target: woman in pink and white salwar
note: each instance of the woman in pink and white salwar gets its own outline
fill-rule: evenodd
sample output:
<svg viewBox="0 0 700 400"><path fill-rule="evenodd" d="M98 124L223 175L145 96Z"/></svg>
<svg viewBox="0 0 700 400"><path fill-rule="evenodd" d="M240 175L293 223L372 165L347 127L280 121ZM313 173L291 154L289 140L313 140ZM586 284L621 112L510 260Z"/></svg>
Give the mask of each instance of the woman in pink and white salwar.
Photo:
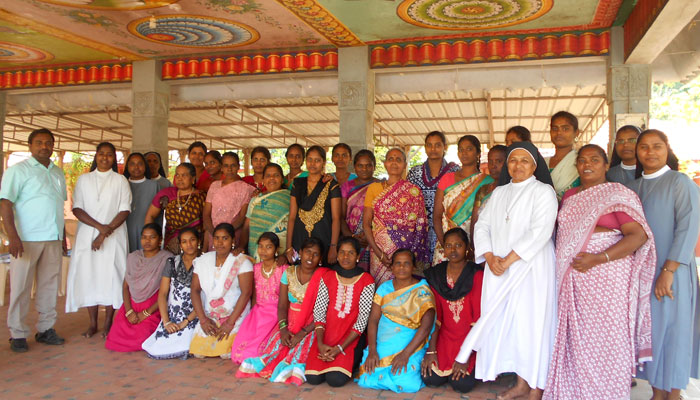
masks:
<svg viewBox="0 0 700 400"><path fill-rule="evenodd" d="M586 145L578 153L576 164L583 185L565 192L558 218L558 229L556 245L558 298L558 327L543 399L567 400L606 399L629 399L631 378L635 373L637 365L651 359L651 329L650 294L656 263L656 255L653 237L644 215L641 202L635 193L621 184L606 182L605 174L608 161L603 149L595 145Z"/></svg>

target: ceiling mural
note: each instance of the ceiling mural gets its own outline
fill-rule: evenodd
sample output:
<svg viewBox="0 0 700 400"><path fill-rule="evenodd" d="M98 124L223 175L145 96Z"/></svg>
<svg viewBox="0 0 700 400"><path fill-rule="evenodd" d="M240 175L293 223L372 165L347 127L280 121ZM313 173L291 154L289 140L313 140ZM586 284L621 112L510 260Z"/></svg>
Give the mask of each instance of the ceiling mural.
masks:
<svg viewBox="0 0 700 400"><path fill-rule="evenodd" d="M49 53L37 48L14 43L8 42L0 41L0 64L19 63L39 63L52 60L55 57Z"/></svg>
<svg viewBox="0 0 700 400"><path fill-rule="evenodd" d="M128 31L137 37L159 43L176 46L204 48L243 46L259 40L259 33L252 28L243 24L227 20L203 16L185 15L146 17L131 22L128 26Z"/></svg>
<svg viewBox="0 0 700 400"><path fill-rule="evenodd" d="M175 3L180 0L40 0L47 3L51 3L64 6L75 7L89 9L114 10L132 10L156 8L166 6Z"/></svg>

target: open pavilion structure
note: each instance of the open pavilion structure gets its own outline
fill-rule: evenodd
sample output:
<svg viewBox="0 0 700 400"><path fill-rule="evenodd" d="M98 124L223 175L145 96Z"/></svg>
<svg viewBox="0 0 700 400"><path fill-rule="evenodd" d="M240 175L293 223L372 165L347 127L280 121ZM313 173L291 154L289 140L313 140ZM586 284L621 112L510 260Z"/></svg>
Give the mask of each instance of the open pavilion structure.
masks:
<svg viewBox="0 0 700 400"><path fill-rule="evenodd" d="M169 150L183 150L196 139L212 148L240 150L246 157L255 145L279 148L294 144L331 146L341 140L356 149L378 145L403 147L421 144L427 131L442 130L452 142L466 133L478 135L485 147L504 141L506 128L514 124L529 127L538 146L549 147L549 117L558 110L568 110L579 117L584 142L589 140L609 119L610 133L623 124L647 125L652 80L687 81L700 73L700 0L4 0L0 6L0 124L4 157L14 151L26 151L26 138L33 129L46 126L57 135L56 151L92 151L99 141L110 141L123 152L155 150L166 156Z"/></svg>

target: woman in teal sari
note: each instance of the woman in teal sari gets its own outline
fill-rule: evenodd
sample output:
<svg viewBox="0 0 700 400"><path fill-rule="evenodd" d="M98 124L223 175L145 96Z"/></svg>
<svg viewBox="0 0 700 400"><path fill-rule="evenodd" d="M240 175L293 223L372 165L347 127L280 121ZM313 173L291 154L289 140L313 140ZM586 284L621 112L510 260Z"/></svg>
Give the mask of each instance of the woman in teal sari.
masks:
<svg viewBox="0 0 700 400"><path fill-rule="evenodd" d="M256 262L260 261L257 252L257 239L263 232L274 232L280 239L280 246L278 250L280 255L284 254L286 247L286 241L289 212L290 192L283 187L284 175L281 167L274 163L268 163L263 170L263 183L267 191L255 197L249 203L241 237L241 247L248 250L248 254L254 257ZM249 242L252 245L248 248Z"/></svg>
<svg viewBox="0 0 700 400"><path fill-rule="evenodd" d="M432 221L438 241L434 254L432 266L446 260L444 253L444 232L454 228L461 228L469 233L473 207L477 193L481 187L493 183L494 179L490 176L480 172L481 143L478 138L473 135L465 135L458 140L458 154L462 167L459 171L447 173L440 179L435 199L435 207Z"/></svg>
<svg viewBox="0 0 700 400"><path fill-rule="evenodd" d="M418 280L412 274L415 262L415 254L406 248L395 251L392 257L392 271L395 278L379 286L374 297L367 333L368 346L364 351L358 384L362 387L383 390L391 390L395 392L416 392L424 386L421 376L421 363L427 347L430 333L433 329L435 317L435 299L429 286L424 279Z"/></svg>

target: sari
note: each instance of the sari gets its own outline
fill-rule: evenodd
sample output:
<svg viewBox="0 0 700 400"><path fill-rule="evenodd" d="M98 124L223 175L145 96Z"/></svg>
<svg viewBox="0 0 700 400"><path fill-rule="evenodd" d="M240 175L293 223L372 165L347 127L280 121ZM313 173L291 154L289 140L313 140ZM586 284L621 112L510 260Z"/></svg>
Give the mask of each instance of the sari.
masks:
<svg viewBox="0 0 700 400"><path fill-rule="evenodd" d="M494 182L493 178L486 174L480 173L476 173L458 182L456 182L445 189L443 201L444 211L442 218L442 226L443 232L459 227L465 231L469 235L471 223L471 218L477 192L482 187ZM437 241L432 264L433 265L438 264L446 259L442 245Z"/></svg>
<svg viewBox="0 0 700 400"><path fill-rule="evenodd" d="M163 190L157 194L152 204L160 209L159 199L163 196L167 196L169 201L164 211L164 248L175 254L180 253L179 242L177 238L179 231L187 227L195 227L201 234L202 213L206 197L206 193L202 192L192 193L188 195L180 196L179 202L177 196L177 188L171 187Z"/></svg>
<svg viewBox="0 0 700 400"><path fill-rule="evenodd" d="M572 188L580 186L580 180L576 166L577 151L572 150L553 168L549 168L557 197L560 201L566 191ZM546 158L547 165L548 166L551 158Z"/></svg>
<svg viewBox="0 0 700 400"><path fill-rule="evenodd" d="M341 193L344 198L347 198L347 205L346 222L351 232L355 235L360 235L363 231L363 214L365 203L365 197L367 193L367 189L373 180L361 185L356 185L353 179L345 182L341 187ZM359 258L357 265L365 271L369 271L370 255L370 248L368 246L360 251Z"/></svg>
<svg viewBox="0 0 700 400"><path fill-rule="evenodd" d="M371 199L371 205L373 209L372 234L378 247L389 257L400 248L409 248L416 256L417 273L422 275L424 269L430 262L427 246L428 221L420 189L406 180L400 180L391 186L383 189L383 183L374 183L367 189L382 190L374 199L366 198L365 207ZM371 251L370 266L370 273L378 285L393 278L390 268L384 265L376 254Z"/></svg>
<svg viewBox="0 0 700 400"><path fill-rule="evenodd" d="M255 188L241 180L233 182L223 185L223 181L219 180L212 183L206 195L206 203L211 203L211 214L212 226L215 227L222 222L233 224L233 222L239 214L243 206L249 203L254 192ZM214 250L212 236L208 232L204 234L209 238L209 248L203 251L210 251ZM234 243L238 243L242 230L238 229L235 232Z"/></svg>
<svg viewBox="0 0 700 400"><path fill-rule="evenodd" d="M630 376L634 375L638 365L651 359L652 351L650 294L656 266L655 244L651 230L646 221L640 200L634 192L617 183L603 183L572 195L564 200L558 218L558 229L556 246L558 298L558 324L544 398L549 399L572 398L581 399L630 398ZM648 239L636 252L624 258L597 265L583 274L570 267L575 256L582 251L595 254L602 252L623 238L619 230L595 233L594 229L601 217L614 212L624 212L643 227Z"/></svg>
<svg viewBox="0 0 700 400"><path fill-rule="evenodd" d="M355 380L362 387L381 390L391 390L395 392L418 392L424 385L421 375L421 363L428 345L429 334L409 358L406 371L396 374L391 373L391 364L394 358L408 346L415 336L420 325L421 319L427 311L436 307L434 296L426 281L423 279L414 285L398 290L394 289L393 281L386 282L380 286L374 296L374 304L380 307L382 313L378 325L376 339L376 348L379 358L379 364L371 374L365 370L364 365L370 350L365 347L359 378Z"/></svg>
<svg viewBox="0 0 700 400"><path fill-rule="evenodd" d="M249 358L242 362L236 374L236 378L249 377L260 377L265 378L272 382L300 385L305 382L305 365L311 348L315 343L315 330L310 331L295 347L290 348L282 344L279 327L275 327L271 336L261 348L259 357ZM291 266L284 272L281 283L288 285L288 293L289 303L288 316L289 332L295 334L313 322L313 311L321 278L327 270L326 268L317 268L309 281L303 285L297 279L296 270L297 266Z"/></svg>
<svg viewBox="0 0 700 400"><path fill-rule="evenodd" d="M246 216L249 221L248 253L254 257L257 263L260 261L257 251L257 241L261 234L265 232L273 232L280 238L280 244L279 253L283 255L286 248L287 226L289 215L290 192L283 189L275 191L261 194L251 199L248 207Z"/></svg>

